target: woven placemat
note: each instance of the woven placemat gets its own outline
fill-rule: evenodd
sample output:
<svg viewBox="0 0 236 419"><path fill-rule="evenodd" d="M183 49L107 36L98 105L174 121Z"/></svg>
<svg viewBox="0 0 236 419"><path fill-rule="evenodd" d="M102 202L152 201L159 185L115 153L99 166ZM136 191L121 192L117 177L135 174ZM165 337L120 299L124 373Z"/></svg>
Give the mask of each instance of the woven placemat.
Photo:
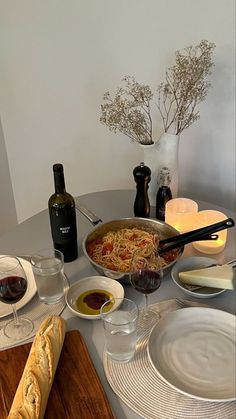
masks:
<svg viewBox="0 0 236 419"><path fill-rule="evenodd" d="M32 331L30 335L28 335L26 339L20 341L16 341L6 337L3 332L3 330L5 323L12 319L13 315L10 315L0 319L0 350L6 349L32 340L36 333L41 323L45 319L50 315L60 315L66 305L65 299L64 298L56 304L47 305L40 302L37 292L29 303L28 303L22 308L17 311L19 316L25 317L31 320L34 326Z"/></svg>
<svg viewBox="0 0 236 419"><path fill-rule="evenodd" d="M152 327L146 328L144 333L141 322L138 326L138 341L135 355L133 360L127 364L117 363L113 362L104 351L103 361L105 373L108 381L112 389L121 399L126 404L134 411L146 419L181 419L185 418L192 419L232 419L236 418L236 402L217 402L217 403L199 400L183 395L172 388L161 379L149 360L147 352L147 343ZM170 300L166 300L152 306L152 309L164 316L168 312L183 308L184 304L187 306L206 306L204 305L190 301Z"/></svg>

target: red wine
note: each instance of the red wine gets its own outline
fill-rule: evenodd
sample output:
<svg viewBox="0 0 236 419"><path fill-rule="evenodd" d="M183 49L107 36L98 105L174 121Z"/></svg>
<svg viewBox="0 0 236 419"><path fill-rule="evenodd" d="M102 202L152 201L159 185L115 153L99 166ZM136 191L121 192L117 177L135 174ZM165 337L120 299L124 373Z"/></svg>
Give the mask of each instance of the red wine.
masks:
<svg viewBox="0 0 236 419"><path fill-rule="evenodd" d="M159 288L161 284L161 276L160 272L146 269L142 270L140 270L131 274L131 280L132 284L136 290L145 294L149 294L153 292Z"/></svg>
<svg viewBox="0 0 236 419"><path fill-rule="evenodd" d="M27 289L27 282L25 278L17 276L10 276L0 279L0 301L5 302L3 303L13 304L19 301L24 295Z"/></svg>

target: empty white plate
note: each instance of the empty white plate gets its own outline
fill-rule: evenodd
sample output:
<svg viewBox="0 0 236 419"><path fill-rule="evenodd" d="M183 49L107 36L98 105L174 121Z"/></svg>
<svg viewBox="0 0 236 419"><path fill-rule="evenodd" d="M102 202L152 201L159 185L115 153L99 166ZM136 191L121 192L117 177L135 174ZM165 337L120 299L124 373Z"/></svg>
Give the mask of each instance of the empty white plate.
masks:
<svg viewBox="0 0 236 419"><path fill-rule="evenodd" d="M235 358L236 353L235 330L236 325L235 316L226 312L210 308L194 307L177 310L168 314L154 327L151 333L148 344L148 354L153 366L165 382L183 394L202 400L221 402L232 401L236 399L236 387Z"/></svg>

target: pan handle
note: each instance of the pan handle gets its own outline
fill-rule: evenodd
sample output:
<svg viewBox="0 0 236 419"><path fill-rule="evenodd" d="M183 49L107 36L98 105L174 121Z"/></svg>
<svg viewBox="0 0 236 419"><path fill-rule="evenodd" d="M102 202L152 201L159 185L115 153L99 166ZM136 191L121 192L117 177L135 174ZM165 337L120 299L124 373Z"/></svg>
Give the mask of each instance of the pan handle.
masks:
<svg viewBox="0 0 236 419"><path fill-rule="evenodd" d="M158 251L161 254L169 250L181 247L185 245L194 241L199 241L214 233L234 226L235 224L233 218L229 218L222 221L193 231L185 233L160 241L159 244L161 246ZM163 245L168 244L165 246Z"/></svg>
<svg viewBox="0 0 236 419"><path fill-rule="evenodd" d="M86 208L86 207L82 205L76 200L75 203L76 210L77 210L81 213L95 226L100 222L103 222L102 219L101 219L97 216L90 210Z"/></svg>
<svg viewBox="0 0 236 419"><path fill-rule="evenodd" d="M192 235L198 235L199 232L199 236L200 238L202 232L204 236L221 230L227 228L234 226L234 220L230 218L227 219L217 223L188 232L180 234L176 236L171 237L159 241L159 244L162 245L173 242L190 237ZM224 227L226 223L228 227Z"/></svg>

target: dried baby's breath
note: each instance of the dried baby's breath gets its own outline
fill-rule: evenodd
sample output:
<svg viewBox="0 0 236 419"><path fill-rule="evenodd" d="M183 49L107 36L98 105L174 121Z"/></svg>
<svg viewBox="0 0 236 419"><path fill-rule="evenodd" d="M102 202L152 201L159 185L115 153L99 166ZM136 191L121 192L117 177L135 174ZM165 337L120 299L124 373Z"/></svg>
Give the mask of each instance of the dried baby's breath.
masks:
<svg viewBox="0 0 236 419"><path fill-rule="evenodd" d="M131 76L127 76L122 79L125 86L118 89L113 99L111 97L110 93L106 92L104 95L105 104L101 105L102 113L100 120L102 123L108 126L110 130L116 133L118 131L128 136L133 141L143 144L153 144L152 133L152 123L150 103L153 97L153 94L149 86L140 84Z"/></svg>
<svg viewBox="0 0 236 419"><path fill-rule="evenodd" d="M191 46L184 49L182 53L176 50L176 61L174 65L167 70L165 82L159 84L157 91L157 106L161 116L165 133L172 129L177 135L194 123L200 117L197 105L206 98L208 90L211 85L207 78L211 73L211 69L213 65L212 59L212 55L215 45L203 39L198 46ZM101 106L102 113L100 119L103 124L107 125L110 130L114 132L120 132L126 135L133 141L146 145L153 144L153 127L151 111L151 103L154 96L149 86L137 82L134 77L127 76L122 79L125 87L118 87L113 99L108 91L103 96L104 102Z"/></svg>
<svg viewBox="0 0 236 419"><path fill-rule="evenodd" d="M207 80L207 76L211 74L211 69L213 65L212 59L212 55L215 45L203 39L200 44L194 47L192 46L185 48L183 53L176 51L176 62L174 66L169 68L166 73L166 78L165 82L160 84L158 88L158 106L163 122L165 133L173 126L175 134L179 134L195 122L200 116L196 106L206 98L208 90L211 85Z"/></svg>

